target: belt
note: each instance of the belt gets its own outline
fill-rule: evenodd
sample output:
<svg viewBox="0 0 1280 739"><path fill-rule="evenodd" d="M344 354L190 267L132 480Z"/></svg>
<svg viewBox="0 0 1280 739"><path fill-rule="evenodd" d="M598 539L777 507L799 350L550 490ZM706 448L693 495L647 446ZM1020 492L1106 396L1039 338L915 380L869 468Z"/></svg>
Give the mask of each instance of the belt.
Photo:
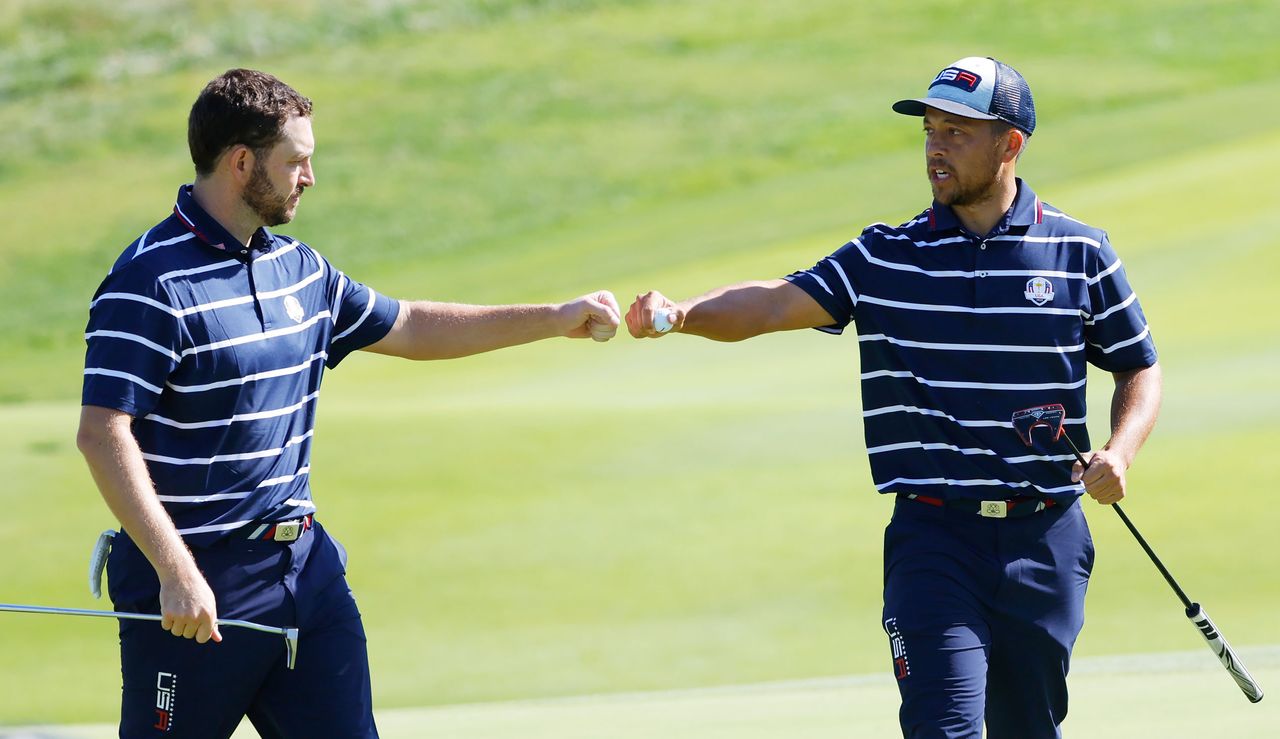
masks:
<svg viewBox="0 0 1280 739"><path fill-rule="evenodd" d="M248 531L245 538L253 540L271 540L285 542L297 540L304 532L312 527L313 516L309 514L301 518L261 524Z"/></svg>
<svg viewBox="0 0 1280 739"><path fill-rule="evenodd" d="M937 507L946 507L990 518L1017 518L1031 515L1058 505L1053 499L1028 497L994 500L947 499L915 494L898 493L897 497Z"/></svg>

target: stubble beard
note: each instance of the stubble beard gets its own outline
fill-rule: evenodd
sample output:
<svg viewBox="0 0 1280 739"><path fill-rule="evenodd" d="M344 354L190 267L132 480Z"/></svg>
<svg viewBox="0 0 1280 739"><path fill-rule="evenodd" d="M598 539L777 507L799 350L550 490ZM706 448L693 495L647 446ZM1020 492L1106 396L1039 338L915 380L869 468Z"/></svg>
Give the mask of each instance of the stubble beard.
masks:
<svg viewBox="0 0 1280 739"><path fill-rule="evenodd" d="M300 184L295 191L283 196L272 184L265 167L259 158L255 163L250 179L241 195L242 200L263 222L265 226L271 227L290 222L294 215L294 209L289 202L296 195L300 195L303 189Z"/></svg>
<svg viewBox="0 0 1280 739"><path fill-rule="evenodd" d="M950 207L967 207L977 205L991 199L997 195L999 166L997 161L991 165L990 169L984 173L980 180L974 183L968 184L957 182L953 191L948 197L939 197L939 202ZM935 198L940 194L935 193Z"/></svg>

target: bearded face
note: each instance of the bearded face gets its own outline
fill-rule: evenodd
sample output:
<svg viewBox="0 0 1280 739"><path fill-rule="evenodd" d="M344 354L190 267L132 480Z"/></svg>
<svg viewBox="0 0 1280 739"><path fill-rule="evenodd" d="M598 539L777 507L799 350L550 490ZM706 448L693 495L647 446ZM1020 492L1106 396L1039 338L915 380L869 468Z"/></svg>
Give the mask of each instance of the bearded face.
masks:
<svg viewBox="0 0 1280 739"><path fill-rule="evenodd" d="M272 181L267 169L265 156L255 157L255 163L250 178L241 195L243 202L258 215L266 226L274 226L290 222L294 216L304 187L301 182L291 191L281 192Z"/></svg>
<svg viewBox="0 0 1280 739"><path fill-rule="evenodd" d="M935 200L942 204L953 207L973 206L995 196L998 190L998 177L1003 159L1004 140L999 134L1000 129L985 120L966 119L930 110L925 117L927 174Z"/></svg>

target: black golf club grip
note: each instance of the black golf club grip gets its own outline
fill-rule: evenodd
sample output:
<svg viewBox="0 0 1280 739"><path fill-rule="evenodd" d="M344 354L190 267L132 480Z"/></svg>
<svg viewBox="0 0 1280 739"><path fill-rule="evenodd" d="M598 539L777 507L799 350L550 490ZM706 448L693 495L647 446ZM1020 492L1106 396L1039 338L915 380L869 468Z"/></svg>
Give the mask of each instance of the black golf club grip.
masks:
<svg viewBox="0 0 1280 739"><path fill-rule="evenodd" d="M1243 663L1199 604L1194 602L1186 611L1186 615L1197 629L1250 702L1255 703L1261 701L1264 696L1262 689L1246 669Z"/></svg>

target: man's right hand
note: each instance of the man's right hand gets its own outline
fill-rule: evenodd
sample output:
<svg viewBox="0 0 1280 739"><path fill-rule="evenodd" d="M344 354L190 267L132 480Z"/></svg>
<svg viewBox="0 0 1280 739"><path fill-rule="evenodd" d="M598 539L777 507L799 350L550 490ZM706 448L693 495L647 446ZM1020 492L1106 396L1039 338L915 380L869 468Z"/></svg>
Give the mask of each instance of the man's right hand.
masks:
<svg viewBox="0 0 1280 739"><path fill-rule="evenodd" d="M677 305L656 291L650 291L642 295L637 295L626 316L626 321L630 334L636 338L657 338L669 333L678 332L685 322L685 312L677 307ZM654 319L661 312L665 312L670 318L671 328L667 331L659 331L655 328Z"/></svg>
<svg viewBox="0 0 1280 739"><path fill-rule="evenodd" d="M220 643L222 639L217 624L217 612L215 596L202 575L197 571L169 581L162 581L160 590L161 626L176 636L193 639L202 644L211 640Z"/></svg>

